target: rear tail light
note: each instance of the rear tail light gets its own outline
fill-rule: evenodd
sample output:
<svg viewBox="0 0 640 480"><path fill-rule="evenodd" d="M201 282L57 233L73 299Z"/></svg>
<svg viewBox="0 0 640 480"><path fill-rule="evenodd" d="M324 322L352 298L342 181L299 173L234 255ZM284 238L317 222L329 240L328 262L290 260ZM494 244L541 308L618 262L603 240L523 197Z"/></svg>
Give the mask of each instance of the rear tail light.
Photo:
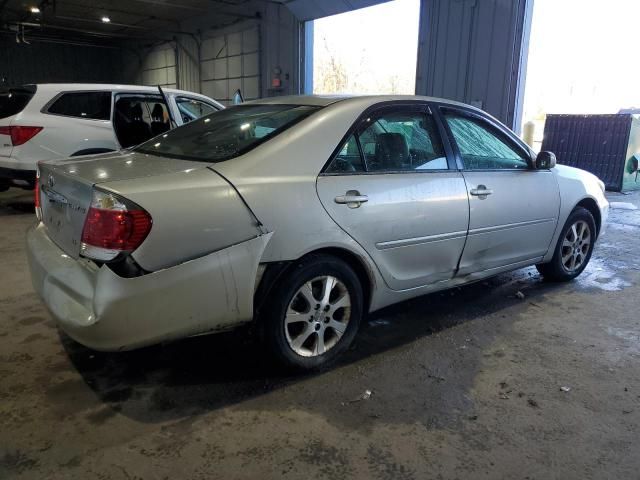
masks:
<svg viewBox="0 0 640 480"><path fill-rule="evenodd" d="M11 139L12 146L19 146L29 141L30 140L43 129L43 127L35 126L4 126L0 128L0 134L9 135Z"/></svg>
<svg viewBox="0 0 640 480"><path fill-rule="evenodd" d="M37 166L36 173L36 178L34 192L34 200L36 217L40 220L42 219L42 214L40 196L40 170Z"/></svg>
<svg viewBox="0 0 640 480"><path fill-rule="evenodd" d="M101 261L111 261L123 253L130 253L140 246L149 233L152 225L152 219L148 212L132 202L110 193L94 190L92 202L85 220L81 242L81 252L83 256Z"/></svg>

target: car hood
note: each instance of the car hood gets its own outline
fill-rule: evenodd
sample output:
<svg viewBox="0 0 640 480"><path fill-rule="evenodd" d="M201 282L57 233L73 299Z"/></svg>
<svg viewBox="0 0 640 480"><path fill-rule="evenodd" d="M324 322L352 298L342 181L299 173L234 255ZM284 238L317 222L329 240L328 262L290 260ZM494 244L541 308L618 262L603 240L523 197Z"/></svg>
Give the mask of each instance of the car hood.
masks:
<svg viewBox="0 0 640 480"><path fill-rule="evenodd" d="M110 153L59 160L43 162L53 170L60 173L81 179L85 183L95 184L175 173L187 172L208 167L207 163L151 155L149 154L130 151L123 151Z"/></svg>

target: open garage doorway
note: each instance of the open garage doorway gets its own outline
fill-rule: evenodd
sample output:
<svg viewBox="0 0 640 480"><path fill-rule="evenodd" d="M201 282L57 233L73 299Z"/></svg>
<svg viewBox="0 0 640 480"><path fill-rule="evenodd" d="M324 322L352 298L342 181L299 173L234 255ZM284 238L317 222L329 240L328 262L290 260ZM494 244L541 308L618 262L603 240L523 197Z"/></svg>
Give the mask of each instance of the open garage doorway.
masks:
<svg viewBox="0 0 640 480"><path fill-rule="evenodd" d="M640 3L636 0L611 0L606 3L606 8L600 0L535 0L529 51L522 122L534 127L532 148L540 150L546 114L614 114L621 111L640 112L640 89L637 82L640 77L640 63L636 59L634 50L637 43L637 23L640 16Z"/></svg>
<svg viewBox="0 0 640 480"><path fill-rule="evenodd" d="M305 93L324 94L415 94L415 84L420 8L420 0L395 0L378 5L307 22L306 29L306 57L307 61Z"/></svg>

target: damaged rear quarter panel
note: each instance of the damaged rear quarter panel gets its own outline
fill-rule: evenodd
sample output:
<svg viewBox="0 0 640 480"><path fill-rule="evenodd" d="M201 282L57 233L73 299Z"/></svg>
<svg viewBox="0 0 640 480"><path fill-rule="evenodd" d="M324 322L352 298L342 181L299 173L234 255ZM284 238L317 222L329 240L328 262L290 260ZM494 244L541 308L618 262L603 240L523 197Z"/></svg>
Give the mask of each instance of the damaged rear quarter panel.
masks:
<svg viewBox="0 0 640 480"><path fill-rule="evenodd" d="M207 164L203 164L202 168L185 170L181 172L157 176L153 178L125 180L101 184L100 188L110 190L134 202L149 212L153 221L151 231L143 243L132 255L136 262L145 270L152 271L173 266L257 237L261 232L254 217L231 185L216 173L206 168Z"/></svg>
<svg viewBox="0 0 640 480"><path fill-rule="evenodd" d="M231 329L253 318L253 296L259 260L272 234L266 234L179 265L138 277L123 279L104 267L100 269L95 289L98 293L93 301L95 323L92 328L66 328L67 333L81 342L99 350L124 350L188 336Z"/></svg>

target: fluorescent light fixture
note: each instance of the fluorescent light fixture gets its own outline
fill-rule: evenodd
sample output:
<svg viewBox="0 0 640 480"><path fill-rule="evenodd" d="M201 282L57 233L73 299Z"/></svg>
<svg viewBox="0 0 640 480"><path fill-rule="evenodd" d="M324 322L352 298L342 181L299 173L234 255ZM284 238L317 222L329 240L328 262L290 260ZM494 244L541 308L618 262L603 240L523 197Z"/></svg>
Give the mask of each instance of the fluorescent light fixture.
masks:
<svg viewBox="0 0 640 480"><path fill-rule="evenodd" d="M111 19L107 16L102 16L101 21L104 23L110 23Z"/></svg>
<svg viewBox="0 0 640 480"><path fill-rule="evenodd" d="M40 13L40 8L36 6L33 6L29 8L30 12L35 14Z"/></svg>
<svg viewBox="0 0 640 480"><path fill-rule="evenodd" d="M250 123L244 123L246 124L242 124L240 127L241 130L245 130L249 128L250 127Z"/></svg>

